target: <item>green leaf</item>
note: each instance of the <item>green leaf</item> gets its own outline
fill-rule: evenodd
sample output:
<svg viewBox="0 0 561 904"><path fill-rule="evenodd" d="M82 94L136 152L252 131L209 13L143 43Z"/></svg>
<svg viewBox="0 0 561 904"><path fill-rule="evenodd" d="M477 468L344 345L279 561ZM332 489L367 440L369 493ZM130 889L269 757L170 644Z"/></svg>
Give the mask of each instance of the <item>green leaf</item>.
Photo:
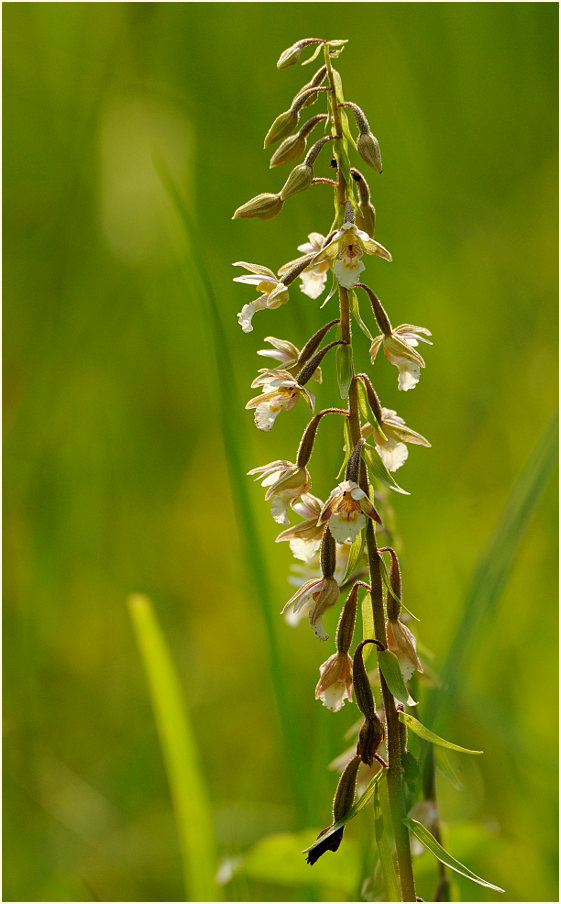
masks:
<svg viewBox="0 0 561 904"><path fill-rule="evenodd" d="M401 488L386 468L375 448L366 442L363 447L362 454L372 477L391 489L397 492L409 496L409 492Z"/></svg>
<svg viewBox="0 0 561 904"><path fill-rule="evenodd" d="M361 530L352 542L345 573L342 583L344 583L353 573L363 553L365 542L365 531Z"/></svg>
<svg viewBox="0 0 561 904"><path fill-rule="evenodd" d="M435 764L439 771L443 774L456 790L463 790L463 784L456 770L452 764L449 758L442 748L438 747L435 753Z"/></svg>
<svg viewBox="0 0 561 904"><path fill-rule="evenodd" d="M340 345L336 347L336 362L337 376L340 393L342 399L348 399L349 389L353 376L353 362L352 349L350 345Z"/></svg>
<svg viewBox="0 0 561 904"><path fill-rule="evenodd" d="M464 877L469 879L475 883L500 893L504 893L504 889L490 883L478 876L447 852L434 837L427 828L417 821L408 817L404 817L403 822L412 833L420 842L428 850L443 864Z"/></svg>
<svg viewBox="0 0 561 904"><path fill-rule="evenodd" d="M373 341L373 337L367 326L361 318L358 298L354 290L351 290L350 295L351 306L351 311L360 328L370 341L371 342Z"/></svg>
<svg viewBox="0 0 561 904"><path fill-rule="evenodd" d="M371 598L370 593L366 592L361 602L361 607L363 631L363 639L374 638L374 623ZM363 661L366 663L370 655L375 649L375 645L369 644L363 648Z"/></svg>
<svg viewBox="0 0 561 904"><path fill-rule="evenodd" d="M245 876L254 881L296 888L301 887L319 886L340 891L343 898L348 898L356 889L360 874L360 853L357 845L350 839L335 857L321 857L311 870L301 853L302 846L316 830L307 829L296 833L280 833L271 835L261 839L249 849L238 868Z"/></svg>
<svg viewBox="0 0 561 904"><path fill-rule="evenodd" d="M415 700L411 697L408 691L403 678L397 657L391 650L378 651L378 659L379 665L387 685L393 696L405 705L409 706L413 706L417 705Z"/></svg>
<svg viewBox="0 0 561 904"><path fill-rule="evenodd" d="M332 272L331 275L331 285L329 293L320 306L320 311L333 296L337 292L339 284L336 278Z"/></svg>
<svg viewBox="0 0 561 904"><path fill-rule="evenodd" d="M318 57L319 53L323 50L323 44L318 44L313 54L307 59L305 61L301 62L301 66L305 66L314 61Z"/></svg>
<svg viewBox="0 0 561 904"><path fill-rule="evenodd" d="M197 748L186 713L178 675L149 598L139 593L127 598L128 608L147 678L170 789L180 841L187 900L202 901L218 901L220 893L215 881L216 854L210 807L200 767Z"/></svg>
<svg viewBox="0 0 561 904"><path fill-rule="evenodd" d="M367 806L374 794L377 782L379 781L384 771L382 767L379 772L371 779L365 790L360 798L347 813L347 814L332 826L318 839L301 853L307 853L312 850L345 825Z"/></svg>
<svg viewBox="0 0 561 904"><path fill-rule="evenodd" d="M440 737L425 726L412 716L406 713L400 712L398 714L399 718L407 727L424 740L441 747L472 755L481 755L484 751L464 748Z"/></svg>

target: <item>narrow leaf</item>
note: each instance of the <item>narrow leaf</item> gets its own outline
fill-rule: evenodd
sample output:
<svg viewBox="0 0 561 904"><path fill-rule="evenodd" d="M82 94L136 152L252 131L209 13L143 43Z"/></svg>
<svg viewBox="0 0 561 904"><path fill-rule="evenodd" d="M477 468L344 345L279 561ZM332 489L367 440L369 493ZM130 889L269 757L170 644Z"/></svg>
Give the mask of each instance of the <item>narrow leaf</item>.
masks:
<svg viewBox="0 0 561 904"><path fill-rule="evenodd" d="M472 755L481 755L484 751L464 748L440 737L425 726L411 715L403 712L399 712L398 716L407 727L424 740L441 747Z"/></svg>
<svg viewBox="0 0 561 904"><path fill-rule="evenodd" d="M463 784L448 757L442 748L438 748L435 752L435 764L438 769L448 780L456 790L462 790Z"/></svg>
<svg viewBox="0 0 561 904"><path fill-rule="evenodd" d="M332 826L311 845L301 853L307 853L316 848L319 844L323 844L326 839L345 825L367 806L374 794L377 782L379 781L384 771L381 767L379 772L371 779L365 790L360 798L347 813L347 814Z"/></svg>
<svg viewBox="0 0 561 904"><path fill-rule="evenodd" d="M315 60L323 49L323 44L318 44L315 50L311 56L307 59L301 63L301 67L307 65Z"/></svg>
<svg viewBox="0 0 561 904"><path fill-rule="evenodd" d="M413 706L417 705L415 700L411 697L408 691L403 678L397 657L391 650L386 650L378 652L378 659L379 665L387 685L393 696L405 705L409 706Z"/></svg>
<svg viewBox="0 0 561 904"><path fill-rule="evenodd" d="M361 329L371 342L373 341L373 337L369 329L362 319L360 314L359 301L356 293L352 290L350 294L351 305L351 309L353 316Z"/></svg>
<svg viewBox="0 0 561 904"><path fill-rule="evenodd" d="M348 399L349 389L353 376L352 363L352 348L348 345L341 345L336 347L336 362L337 376L340 393L342 399Z"/></svg>
<svg viewBox="0 0 561 904"><path fill-rule="evenodd" d="M187 717L178 676L149 598L139 593L128 597L127 605L146 673L175 813L180 840L187 900L202 901L217 901L221 896L215 881L216 855L210 807L203 778L201 774L197 749Z"/></svg>
<svg viewBox="0 0 561 904"><path fill-rule="evenodd" d="M457 860L445 850L429 831L428 829L419 822L409 817L404 817L403 822L412 833L420 842L428 850L443 864L464 877L469 879L475 883L499 893L505 893L503 889L489 882L478 876L467 867Z"/></svg>
<svg viewBox="0 0 561 904"><path fill-rule="evenodd" d="M402 494L409 495L409 492L401 488L387 469L383 463L377 451L370 444L365 443L362 454L372 477L391 489Z"/></svg>
<svg viewBox="0 0 561 904"><path fill-rule="evenodd" d="M344 583L353 573L363 553L365 541L365 531L361 530L352 542L349 554L346 570L342 583Z"/></svg>

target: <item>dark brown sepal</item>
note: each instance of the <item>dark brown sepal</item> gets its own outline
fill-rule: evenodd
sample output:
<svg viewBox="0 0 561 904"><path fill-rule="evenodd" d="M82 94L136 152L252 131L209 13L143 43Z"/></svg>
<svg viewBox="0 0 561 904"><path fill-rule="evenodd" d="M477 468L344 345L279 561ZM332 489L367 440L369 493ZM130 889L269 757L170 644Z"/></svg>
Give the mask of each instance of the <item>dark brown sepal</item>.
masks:
<svg viewBox="0 0 561 904"><path fill-rule="evenodd" d="M328 851L336 852L338 849L342 840L344 831L344 827L341 827L340 829L333 833L322 843L317 844L306 854L306 862L312 866L322 855ZM321 832L318 836L319 840L331 827L328 827Z"/></svg>
<svg viewBox="0 0 561 904"><path fill-rule="evenodd" d="M353 682L357 704L365 719L372 720L376 717L376 711L372 691L364 663L362 654L362 650L365 645L371 643L379 646L378 642L372 639L368 639L361 642L356 648L353 660Z"/></svg>

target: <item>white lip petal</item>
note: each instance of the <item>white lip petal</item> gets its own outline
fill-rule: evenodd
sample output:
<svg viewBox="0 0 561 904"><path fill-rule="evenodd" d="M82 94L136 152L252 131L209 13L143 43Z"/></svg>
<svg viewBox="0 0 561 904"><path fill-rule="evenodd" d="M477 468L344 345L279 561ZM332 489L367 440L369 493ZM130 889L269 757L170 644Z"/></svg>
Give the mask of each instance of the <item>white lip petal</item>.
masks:
<svg viewBox="0 0 561 904"><path fill-rule="evenodd" d="M390 439L387 442L377 446L377 450L383 463L389 472L393 472L403 465L408 456L408 451L407 446L403 443Z"/></svg>
<svg viewBox="0 0 561 904"><path fill-rule="evenodd" d="M357 260L352 267L347 266L343 260L336 260L333 266L333 270L340 284L341 285L346 288L352 288L356 283L361 272L365 269L365 265L361 260Z"/></svg>
<svg viewBox="0 0 561 904"><path fill-rule="evenodd" d="M407 362L407 366L400 366L398 382L398 389L400 390L407 391L415 387L419 381L420 377L420 366L413 362Z"/></svg>
<svg viewBox="0 0 561 904"><path fill-rule="evenodd" d="M287 516L287 503L281 496L276 496L272 498L271 505L271 513L274 521L279 524L284 525L289 525L290 522Z"/></svg>
<svg viewBox="0 0 561 904"><path fill-rule="evenodd" d="M348 520L342 519L340 515L334 513L329 520L329 528L334 539L340 543L351 543L366 523L366 516L362 513L357 513L356 517L352 520Z"/></svg>
<svg viewBox="0 0 561 904"><path fill-rule="evenodd" d="M252 319L256 311L255 301L245 305L238 314L238 322L242 328L243 332L247 333L253 331Z"/></svg>
<svg viewBox="0 0 561 904"><path fill-rule="evenodd" d="M272 428L280 409L273 411L268 404L263 403L256 406L254 418L256 425L261 431L269 432Z"/></svg>

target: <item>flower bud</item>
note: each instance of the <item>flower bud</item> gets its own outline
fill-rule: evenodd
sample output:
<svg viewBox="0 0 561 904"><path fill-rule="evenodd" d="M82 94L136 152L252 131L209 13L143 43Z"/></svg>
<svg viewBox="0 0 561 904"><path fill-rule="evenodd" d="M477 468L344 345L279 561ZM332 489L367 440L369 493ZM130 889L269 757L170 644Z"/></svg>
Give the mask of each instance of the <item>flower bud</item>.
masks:
<svg viewBox="0 0 561 904"><path fill-rule="evenodd" d="M266 148L293 132L298 122L298 111L291 109L280 114L273 122L264 140L264 148Z"/></svg>
<svg viewBox="0 0 561 904"><path fill-rule="evenodd" d="M377 642L371 640L363 640L357 647L354 655L353 664L353 679L357 705L364 716L368 720L374 720L376 716L375 706L372 691L363 660L362 651L365 644Z"/></svg>
<svg viewBox="0 0 561 904"><path fill-rule="evenodd" d="M333 803L333 818L335 824L346 815L353 805L355 792L357 772L360 764L360 758L356 755L348 764L342 774L337 787Z"/></svg>
<svg viewBox="0 0 561 904"><path fill-rule="evenodd" d="M263 219L268 219L277 215L283 207L283 200L280 195L269 193L263 193L251 199L236 210L232 219L257 217Z"/></svg>
<svg viewBox="0 0 561 904"><path fill-rule="evenodd" d="M320 554L322 574L324 578L332 578L336 567L336 548L335 541L328 527L327 527L324 533Z"/></svg>
<svg viewBox="0 0 561 904"><path fill-rule="evenodd" d="M299 97L303 92L320 86L324 79L328 68L324 65L318 70L310 81L304 86L296 97ZM310 94L302 105L302 109L312 105L317 100L318 92L314 92L313 94Z"/></svg>
<svg viewBox="0 0 561 904"><path fill-rule="evenodd" d="M366 232L369 236L373 237L375 232L376 218L376 211L373 205L370 203L366 205L359 204L359 209L357 215L357 227Z"/></svg>
<svg viewBox="0 0 561 904"><path fill-rule="evenodd" d="M357 142L357 149L362 159L372 167L380 174L382 171L382 162L380 149L378 141L370 131L359 135Z"/></svg>
<svg viewBox="0 0 561 904"><path fill-rule="evenodd" d="M292 161L297 160L304 152L306 148L306 139L302 136L301 132L290 136L284 140L271 157L270 164L270 168Z"/></svg>
<svg viewBox="0 0 561 904"><path fill-rule="evenodd" d="M359 584L355 583L344 605L337 628L336 635L336 647L339 654L347 654L353 638L356 618L357 601Z"/></svg>
<svg viewBox="0 0 561 904"><path fill-rule="evenodd" d="M324 44L323 39L315 38L306 38L298 41L282 52L277 62L277 68L282 69L292 65L299 61L302 52L304 48L312 44Z"/></svg>
<svg viewBox="0 0 561 904"><path fill-rule="evenodd" d="M386 607L389 621L396 621L399 617L401 606L402 589L401 576L398 558L393 548L388 547L383 550L390 552L392 561L390 569L390 583L392 594L388 589L386 593Z"/></svg>
<svg viewBox="0 0 561 904"><path fill-rule="evenodd" d="M372 766L377 751L384 738L384 731L382 723L376 713L374 718L365 720L360 730L357 748L357 754L366 765Z"/></svg>
<svg viewBox="0 0 561 904"><path fill-rule="evenodd" d="M361 437L355 446L348 460L345 475L345 480L352 481L358 484L362 448L364 441Z"/></svg>
<svg viewBox="0 0 561 904"><path fill-rule="evenodd" d="M306 189L311 185L313 177L313 170L312 166L306 163L302 163L293 169L289 175L285 184L281 190L280 195L283 201L294 194Z"/></svg>

